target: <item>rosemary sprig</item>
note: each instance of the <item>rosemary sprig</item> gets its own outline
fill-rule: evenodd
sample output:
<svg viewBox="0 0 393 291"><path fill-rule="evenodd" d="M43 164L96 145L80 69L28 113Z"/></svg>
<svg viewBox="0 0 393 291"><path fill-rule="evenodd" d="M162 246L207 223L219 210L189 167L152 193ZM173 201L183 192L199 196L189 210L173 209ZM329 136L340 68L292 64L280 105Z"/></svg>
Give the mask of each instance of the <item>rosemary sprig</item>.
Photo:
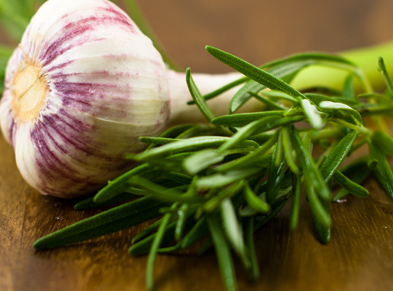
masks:
<svg viewBox="0 0 393 291"><path fill-rule="evenodd" d="M363 117L371 112L393 107L393 101L389 95L372 92L356 66L340 58L321 54L304 54L279 60L260 67L255 66L226 52L207 46L208 51L218 59L247 75L240 82L247 81L233 98L228 115L215 117L192 79L191 70L187 70L187 82L195 103L207 119L208 125L180 125L167 130L159 137L141 137L141 141L150 145L143 153L128 155L128 159L139 162L138 166L112 181L93 197L78 204L76 208L91 208L134 199L44 237L37 241L33 247L41 249L72 244L127 227L154 217L161 217L135 237L129 253L133 255L149 254L148 264L147 287L153 288L153 262L158 253L179 251L205 239L200 253L211 247L215 248L222 277L228 290L237 290L232 255L238 256L251 280L256 280L259 274L253 234L275 216L292 197L289 231L294 231L297 227L302 196L306 197L311 209L316 238L322 243L327 243L330 239L332 224L330 214L331 203L340 199L349 193L362 198L367 197L368 191L360 184L372 170L385 189L389 197L393 200L393 175L385 156L393 156L393 138L381 131L367 129ZM299 92L288 83L294 75L309 65L320 64L339 67L347 71L348 76L341 92L329 94ZM275 104L262 112L235 114L247 98L264 98L267 104ZM343 161L363 144L368 144L371 154L355 161L341 168ZM365 92L354 92L353 77L361 78ZM379 64L385 80L389 79L380 59ZM314 148L318 148L323 153L315 157ZM334 196L332 192L336 185L339 189ZM132 213L142 214L136 218ZM304 183L305 193L301 190Z"/></svg>

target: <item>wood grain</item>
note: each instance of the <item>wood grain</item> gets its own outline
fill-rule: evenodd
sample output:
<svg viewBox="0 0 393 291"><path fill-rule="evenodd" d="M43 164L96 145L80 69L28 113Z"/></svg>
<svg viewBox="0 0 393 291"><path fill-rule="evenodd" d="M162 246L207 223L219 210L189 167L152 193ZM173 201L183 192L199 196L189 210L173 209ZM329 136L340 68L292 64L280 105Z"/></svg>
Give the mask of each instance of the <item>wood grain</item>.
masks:
<svg viewBox="0 0 393 291"><path fill-rule="evenodd" d="M190 66L195 71L219 72L228 71L226 67L217 63L203 50L206 43L230 51L257 64L300 51L311 50L335 51L378 43L390 39L393 28L393 18L389 15L393 8L393 2L386 0L370 1L348 0L315 1L309 0L296 1L220 0L186 1L180 0L152 1L140 1L141 7L169 52L183 68ZM31 244L41 236L92 215L95 211L78 212L73 210L73 201L66 201L40 195L23 181L15 165L12 148L0 139L0 290L78 290L144 290L146 257L134 257L127 254L131 239L143 226L138 226L121 232L78 245L52 250L35 252ZM239 290L390 290L393 283L393 203L389 201L372 176L365 185L370 192L370 198L362 199L350 197L343 203L334 204L332 208L333 225L331 242L323 246L314 238L308 205L305 201L302 206L299 228L295 233L289 233L288 210L284 209L274 220L256 234L255 242L261 269L261 278L253 284L249 282L241 268L237 268ZM213 251L201 257L191 254L165 255L158 256L155 267L156 290L224 290Z"/></svg>

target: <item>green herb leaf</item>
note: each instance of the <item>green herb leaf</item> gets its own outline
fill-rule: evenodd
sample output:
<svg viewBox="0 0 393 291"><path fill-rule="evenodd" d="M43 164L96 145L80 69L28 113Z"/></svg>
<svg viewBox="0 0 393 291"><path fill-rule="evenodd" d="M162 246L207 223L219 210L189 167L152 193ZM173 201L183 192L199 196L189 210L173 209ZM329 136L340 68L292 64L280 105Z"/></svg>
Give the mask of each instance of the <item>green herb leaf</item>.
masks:
<svg viewBox="0 0 393 291"><path fill-rule="evenodd" d="M274 151L272 157L272 161L270 164L268 175L268 179L266 195L267 203L272 204L277 197L277 195L287 167L286 161L283 155L280 155L280 148L282 148L280 143L277 143ZM274 161L278 161L277 163Z"/></svg>
<svg viewBox="0 0 393 291"><path fill-rule="evenodd" d="M374 170L373 171L377 179L385 190L389 198L393 201L393 174L391 169L386 158L381 150L378 146L373 143L369 143L369 150L371 158L377 161L378 163Z"/></svg>
<svg viewBox="0 0 393 291"><path fill-rule="evenodd" d="M181 249L185 249L202 239L208 235L209 231L206 220L206 216L203 216L202 218L198 220L191 230L185 235L181 242Z"/></svg>
<svg viewBox="0 0 393 291"><path fill-rule="evenodd" d="M346 98L352 100L356 99L355 98L354 89L354 76L353 74L349 74L347 78L345 79L343 91L342 95Z"/></svg>
<svg viewBox="0 0 393 291"><path fill-rule="evenodd" d="M334 174L334 180L338 183L346 190L353 195L357 197L364 198L368 196L369 192L363 187L355 182L351 180L341 173L341 171L337 170Z"/></svg>
<svg viewBox="0 0 393 291"><path fill-rule="evenodd" d="M219 125L237 127L242 127L250 123L265 117L270 117L277 116L282 117L286 111L284 110L276 110L274 111L253 112L251 113L241 113L237 114L225 115L217 117L212 120L212 124Z"/></svg>
<svg viewBox="0 0 393 291"><path fill-rule="evenodd" d="M227 137L209 136L203 136L201 137L194 137L182 140L178 140L174 142L155 148L148 150L136 155L128 155L129 158L133 158L140 161L162 157L166 155L172 155L176 153L186 152L190 151L194 151L207 148L216 148L220 146L226 142L232 139ZM245 141L242 143L238 144L238 147L242 146L247 147L251 146L255 146L255 142L251 141Z"/></svg>
<svg viewBox="0 0 393 291"><path fill-rule="evenodd" d="M260 68L266 68L268 72L274 76L288 83L290 83L296 74L303 69L309 66L318 64L321 65L330 66L350 71L356 73L357 69L355 65L349 61L341 57L337 56L318 53L305 53L303 54L296 54L267 64ZM259 92L266 88L265 86L251 80L242 88L236 93L231 102L230 107L230 112L232 113L238 110L251 96L248 92Z"/></svg>
<svg viewBox="0 0 393 291"><path fill-rule="evenodd" d="M311 102L307 99L303 99L300 104L305 114L308 118L308 120L311 126L316 129L321 129L323 125L323 121L322 118L315 105L311 104Z"/></svg>
<svg viewBox="0 0 393 291"><path fill-rule="evenodd" d="M265 132L278 127L296 123L305 120L305 116L293 116L285 117L281 118L273 116L274 117L265 117L260 119L245 126L232 136L232 138L227 141L222 145L220 146L219 150L221 151L225 150L234 146L240 142L255 134Z"/></svg>
<svg viewBox="0 0 393 291"><path fill-rule="evenodd" d="M213 214L207 216L207 221L216 251L219 267L220 267L221 275L225 283L226 287L228 291L233 291L237 290L235 277L235 273L234 266L230 250L224 235L221 229L219 220L217 216Z"/></svg>
<svg viewBox="0 0 393 291"><path fill-rule="evenodd" d="M235 209L230 199L226 197L221 203L221 218L223 222L224 231L230 243L237 254L241 258L242 262L246 268L249 268L251 265L249 258L248 258L244 241L244 236L242 228L240 224L236 215Z"/></svg>
<svg viewBox="0 0 393 291"><path fill-rule="evenodd" d="M374 131L371 136L372 142L377 145L380 150L386 155L392 157L393 157L393 138L389 135L382 131L377 130L379 131Z"/></svg>
<svg viewBox="0 0 393 291"><path fill-rule="evenodd" d="M208 176L200 177L196 183L196 186L200 188L216 188L225 186L230 184L234 182L248 177L260 172L260 168L250 168L248 169L236 170L230 171L223 173L219 173Z"/></svg>
<svg viewBox="0 0 393 291"><path fill-rule="evenodd" d="M284 126L281 131L282 137L283 148L285 153L285 157L288 165L291 170L294 174L299 174L299 169L296 163L296 159L293 157L294 151L290 137L289 128L290 127Z"/></svg>
<svg viewBox="0 0 393 291"><path fill-rule="evenodd" d="M244 190L245 198L249 207L257 212L262 213L268 213L272 210L269 204L255 194L250 187L248 183L245 183L244 188Z"/></svg>
<svg viewBox="0 0 393 291"><path fill-rule="evenodd" d="M156 199L165 201L170 202L178 202L194 204L199 204L204 202L205 200L204 198L190 197L185 196L182 192L180 192L173 188L168 188L161 186L139 176L137 177L133 177L130 179L130 183L137 186L141 187L149 191L149 195L150 195Z"/></svg>
<svg viewBox="0 0 393 291"><path fill-rule="evenodd" d="M378 69L381 73L383 77L388 89L390 92L390 94L393 94L393 86L392 81L387 71L384 61L382 57L379 57L378 62Z"/></svg>
<svg viewBox="0 0 393 291"><path fill-rule="evenodd" d="M208 100L212 99L233 88L242 84L248 81L250 79L247 77L242 77L221 87L211 92L204 95L203 94L203 99L207 101ZM189 105L195 104L195 101L193 100L189 101L186 103Z"/></svg>
<svg viewBox="0 0 393 291"><path fill-rule="evenodd" d="M284 82L280 79L265 71L247 62L233 55L216 48L207 45L206 49L210 54L222 62L233 68L248 77L265 86L270 89L284 92L293 97L298 97L303 95L294 88L290 86Z"/></svg>
<svg viewBox="0 0 393 291"><path fill-rule="evenodd" d="M336 171L341 164L347 156L358 134L359 133L354 131L344 136L329 155L322 165L320 171L325 181L325 182L329 181Z"/></svg>
<svg viewBox="0 0 393 291"><path fill-rule="evenodd" d="M153 271L155 258L159 247L161 243L166 229L168 224L171 217L171 214L166 214L161 221L161 222L156 235L151 246L148 257L146 277L146 284L148 289L152 291L154 283L153 275Z"/></svg>
<svg viewBox="0 0 393 291"><path fill-rule="evenodd" d="M186 73L186 81L190 92L193 99L202 113L206 118L209 122L215 117L213 113L210 108L205 101L195 83L191 75L191 71L190 68L187 68Z"/></svg>
<svg viewBox="0 0 393 291"><path fill-rule="evenodd" d="M117 195L110 199L98 203L94 201L94 197L90 197L86 199L81 201L74 205L74 209L77 210L83 210L94 209L112 205L117 204L121 202L129 201L133 199L140 198L140 197L141 196L130 193L125 192L123 193L117 194Z"/></svg>
<svg viewBox="0 0 393 291"><path fill-rule="evenodd" d="M272 108L276 110L284 110L284 108L276 103L269 100L270 99L265 98L262 96L256 93L250 91L249 94L253 97L265 104L267 108L267 110L270 110Z"/></svg>
<svg viewBox="0 0 393 291"><path fill-rule="evenodd" d="M292 130L290 131L292 143L296 152L302 168L304 175L305 182L313 185L320 195L323 201L330 201L330 197L331 195L330 191L324 181L323 177L321 173L316 166L310 152L307 149L304 145L297 130L292 128Z"/></svg>
<svg viewBox="0 0 393 291"><path fill-rule="evenodd" d="M130 187L129 179L134 176L141 175L146 175L149 173L162 172L147 164L144 164L134 168L120 176L114 180L109 182L107 186L103 188L95 195L94 200L95 203L104 203L107 201L112 199L118 195L122 193L128 188Z"/></svg>
<svg viewBox="0 0 393 291"><path fill-rule="evenodd" d="M252 218L247 218L246 220L244 230L245 228L245 242L247 249L249 253L250 261L250 267L247 269L249 277L252 281L256 281L259 277L259 269L257 257L255 249L254 238L254 219Z"/></svg>
<svg viewBox="0 0 393 291"><path fill-rule="evenodd" d="M141 223L156 217L160 215L159 209L166 204L165 203L146 197L133 201L113 208L89 218L85 219L41 238L34 243L34 248L41 249L55 248L72 244L98 237L103 235L121 230Z"/></svg>
<svg viewBox="0 0 393 291"><path fill-rule="evenodd" d="M234 148L229 150L223 151L218 152L217 150L211 149L202 150L190 155L189 157L185 159L183 163L183 167L188 174L194 175L209 167L219 163L223 161L228 155L234 154L247 153L252 151L258 147L249 147L247 148Z"/></svg>
<svg viewBox="0 0 393 291"><path fill-rule="evenodd" d="M294 175L293 180L292 190L293 192L292 198L292 202L290 218L290 231L294 231L297 228L299 215L300 208L301 188L301 176L297 174L298 175Z"/></svg>

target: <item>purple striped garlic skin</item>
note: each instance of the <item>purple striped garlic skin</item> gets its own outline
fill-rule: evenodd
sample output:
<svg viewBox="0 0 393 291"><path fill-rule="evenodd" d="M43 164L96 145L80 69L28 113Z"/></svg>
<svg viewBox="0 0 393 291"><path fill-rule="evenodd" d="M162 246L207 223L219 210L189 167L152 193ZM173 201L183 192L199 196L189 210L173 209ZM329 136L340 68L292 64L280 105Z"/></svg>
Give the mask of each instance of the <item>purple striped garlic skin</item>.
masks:
<svg viewBox="0 0 393 291"><path fill-rule="evenodd" d="M137 137L158 135L164 128L169 117L168 85L166 77L166 68L159 53L154 48L150 39L143 35L131 19L113 3L105 0L49 0L39 9L26 30L19 46L12 56L7 67L5 88L0 107L0 118L3 135L14 147L17 166L26 181L43 194L69 198L92 192L129 168L131 162L124 159L124 153L140 151L144 148Z"/></svg>

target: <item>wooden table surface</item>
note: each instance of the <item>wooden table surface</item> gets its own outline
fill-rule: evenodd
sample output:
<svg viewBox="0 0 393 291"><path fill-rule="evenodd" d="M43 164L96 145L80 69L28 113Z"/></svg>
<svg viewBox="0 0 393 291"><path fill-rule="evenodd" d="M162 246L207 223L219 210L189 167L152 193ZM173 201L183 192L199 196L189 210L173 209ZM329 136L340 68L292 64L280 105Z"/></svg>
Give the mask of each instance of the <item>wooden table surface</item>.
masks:
<svg viewBox="0 0 393 291"><path fill-rule="evenodd" d="M172 0L139 1L142 8L169 53L183 69L189 65L194 71L223 72L229 69L211 58L204 50L206 43L231 52L255 64L260 64L292 53L309 50L316 50L332 52L375 44L391 39L393 28L393 0L334 0L326 1L304 0L204 0L194 1ZM95 213L73 211L73 202L39 195L23 181L15 165L12 149L1 137L0 142L0 290L145 290L146 257L133 257L126 254L132 237L140 230L140 226L82 244L53 250L36 252L32 247L33 242L40 237ZM326 245L320 245L313 236L309 208L302 208L298 232L288 233L288 212L284 210L270 223L256 234L255 241L262 277L254 284L249 283L241 267L237 271L239 290L391 290L393 285L393 203L389 201L372 176L364 185L371 192L368 199L349 198L343 203L334 204L332 208L332 240ZM172 255L158 255L155 267L156 290L224 290L214 253L211 252L201 257L192 254Z"/></svg>

